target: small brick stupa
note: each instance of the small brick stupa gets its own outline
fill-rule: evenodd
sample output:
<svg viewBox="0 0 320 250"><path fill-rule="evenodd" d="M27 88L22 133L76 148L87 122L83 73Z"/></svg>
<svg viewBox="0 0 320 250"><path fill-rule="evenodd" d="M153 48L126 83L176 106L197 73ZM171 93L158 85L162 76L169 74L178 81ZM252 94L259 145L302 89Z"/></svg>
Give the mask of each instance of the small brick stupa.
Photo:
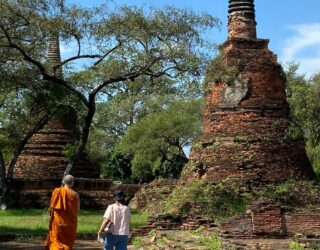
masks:
<svg viewBox="0 0 320 250"><path fill-rule="evenodd" d="M183 177L190 180L199 178L211 183L230 182L249 187L271 182L275 183L291 179L313 179L314 173L306 153L304 141L290 140L287 136L287 130L290 124L288 105L286 101L285 82L281 66L277 63L277 57L268 48L269 40L257 38L254 4L253 0L229 0L228 33L228 40L221 45L220 66L225 69L225 76L215 81L209 78L207 92L205 98L206 102L203 126L203 132L193 143L190 155L190 159L193 170Z"/></svg>

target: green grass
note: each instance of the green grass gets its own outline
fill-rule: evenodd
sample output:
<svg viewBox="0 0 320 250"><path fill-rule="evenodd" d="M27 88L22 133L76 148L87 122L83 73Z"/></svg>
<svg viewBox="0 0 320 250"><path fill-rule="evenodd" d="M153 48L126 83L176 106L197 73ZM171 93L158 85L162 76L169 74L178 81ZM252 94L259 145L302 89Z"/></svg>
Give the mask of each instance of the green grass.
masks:
<svg viewBox="0 0 320 250"><path fill-rule="evenodd" d="M32 234L45 233L48 231L49 216L47 210L27 209L11 209L13 210L0 211L0 233L17 233L19 234L28 233ZM78 233L96 233L98 230L101 224L104 211L94 210L81 210L78 219ZM131 227L135 227L145 225L147 224L147 214L132 210L132 214Z"/></svg>

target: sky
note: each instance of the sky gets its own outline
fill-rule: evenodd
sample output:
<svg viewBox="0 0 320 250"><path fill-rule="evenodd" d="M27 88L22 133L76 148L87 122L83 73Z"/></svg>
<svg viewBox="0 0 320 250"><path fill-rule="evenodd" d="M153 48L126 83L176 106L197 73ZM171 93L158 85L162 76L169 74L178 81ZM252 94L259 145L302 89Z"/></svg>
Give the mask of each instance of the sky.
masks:
<svg viewBox="0 0 320 250"><path fill-rule="evenodd" d="M320 0L255 0L255 4L257 27L257 34L258 38L270 39L269 49L278 55L278 61L284 65L289 62L300 63L299 71L309 76L320 71ZM205 12L217 17L222 21L222 31L214 30L207 36L212 42L221 43L227 39L227 18L228 0L113 0L113 2L119 5L124 5L151 6L162 7L166 5L173 5L173 6L192 9L196 12ZM88 7L95 6L107 2L102 0L67 0L68 2L82 5Z"/></svg>

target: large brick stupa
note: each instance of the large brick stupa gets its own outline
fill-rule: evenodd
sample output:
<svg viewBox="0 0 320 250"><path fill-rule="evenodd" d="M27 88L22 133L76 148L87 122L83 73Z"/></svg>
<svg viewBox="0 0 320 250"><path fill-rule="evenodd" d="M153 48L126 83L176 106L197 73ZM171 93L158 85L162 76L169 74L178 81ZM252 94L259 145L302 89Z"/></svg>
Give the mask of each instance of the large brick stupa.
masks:
<svg viewBox="0 0 320 250"><path fill-rule="evenodd" d="M288 139L287 130L290 126L289 109L286 99L285 80L281 66L277 62L277 57L268 48L269 40L257 38L256 32L254 0L229 0L228 31L228 40L221 45L221 56L213 66L212 79L208 76L208 83L205 101L206 101L202 133L193 143L190 155L191 170L183 177L188 180L196 178L202 179L210 183L230 182L242 186L250 187L263 184L280 182L290 179L313 179L314 173L306 153L304 141ZM219 64L220 72L214 72ZM221 77L214 78L215 74Z"/></svg>

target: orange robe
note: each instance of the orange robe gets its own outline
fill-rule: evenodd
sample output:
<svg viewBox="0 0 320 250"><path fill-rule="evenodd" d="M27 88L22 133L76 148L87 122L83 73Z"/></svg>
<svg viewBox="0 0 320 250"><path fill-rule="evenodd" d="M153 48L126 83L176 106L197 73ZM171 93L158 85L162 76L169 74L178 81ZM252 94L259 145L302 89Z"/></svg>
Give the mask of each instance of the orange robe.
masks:
<svg viewBox="0 0 320 250"><path fill-rule="evenodd" d="M50 203L50 216L49 231L47 236L46 245L46 249L51 250L72 250L73 245L76 238L77 221L78 207L79 197L75 194L63 187L57 188L53 191Z"/></svg>

